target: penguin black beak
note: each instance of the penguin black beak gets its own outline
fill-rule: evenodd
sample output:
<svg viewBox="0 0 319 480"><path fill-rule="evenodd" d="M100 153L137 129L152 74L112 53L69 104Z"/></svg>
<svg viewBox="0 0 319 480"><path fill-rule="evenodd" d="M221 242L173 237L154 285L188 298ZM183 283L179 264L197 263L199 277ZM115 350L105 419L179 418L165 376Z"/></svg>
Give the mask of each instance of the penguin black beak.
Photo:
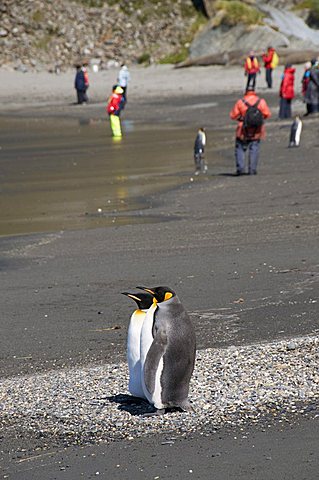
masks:
<svg viewBox="0 0 319 480"><path fill-rule="evenodd" d="M131 298L134 300L141 301L141 299L137 296L128 292L122 292L120 293Z"/></svg>
<svg viewBox="0 0 319 480"><path fill-rule="evenodd" d="M149 293L152 295L155 295L155 292L152 290L146 287L142 286L137 286L136 288L140 289Z"/></svg>

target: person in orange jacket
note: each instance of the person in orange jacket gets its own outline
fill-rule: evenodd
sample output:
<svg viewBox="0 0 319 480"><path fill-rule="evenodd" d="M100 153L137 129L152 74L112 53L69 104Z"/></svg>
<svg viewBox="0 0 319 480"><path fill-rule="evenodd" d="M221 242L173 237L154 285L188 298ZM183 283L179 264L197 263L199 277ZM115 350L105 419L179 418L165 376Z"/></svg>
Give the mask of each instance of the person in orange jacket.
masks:
<svg viewBox="0 0 319 480"><path fill-rule="evenodd" d="M246 89L251 86L254 87L256 86L256 77L257 73L260 73L260 69L258 60L254 53L254 51L250 51L249 56L246 58L244 67L245 69L245 75L247 76L247 80Z"/></svg>
<svg viewBox="0 0 319 480"><path fill-rule="evenodd" d="M236 175L241 175L245 173L245 152L249 150L248 174L257 174L257 169L259 157L261 139L265 138L265 130L264 119L270 118L271 114L270 110L265 100L257 96L254 87L250 86L246 90L244 97L236 102L230 113L230 119L238 121L236 132L235 150L236 170ZM250 117L250 123L249 125L248 116Z"/></svg>
<svg viewBox="0 0 319 480"><path fill-rule="evenodd" d="M267 52L262 55L262 61L263 59L266 75L266 81L268 88L272 88L272 82L273 84L272 77L272 72L275 67L274 62L273 64L274 57L276 54L275 50L273 47L269 46L267 50ZM277 58L278 60L278 55Z"/></svg>

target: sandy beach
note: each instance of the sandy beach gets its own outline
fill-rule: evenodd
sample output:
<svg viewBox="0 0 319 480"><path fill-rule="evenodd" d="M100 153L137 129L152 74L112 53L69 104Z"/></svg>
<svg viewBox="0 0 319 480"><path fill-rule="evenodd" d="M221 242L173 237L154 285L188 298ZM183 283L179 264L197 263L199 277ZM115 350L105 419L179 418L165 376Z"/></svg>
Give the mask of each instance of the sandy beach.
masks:
<svg viewBox="0 0 319 480"><path fill-rule="evenodd" d="M245 80L241 68L197 67L177 70L167 66L131 69L132 81L128 91L128 104L123 115L124 139L120 145L112 143L104 108L108 93L116 78L116 69L90 74L89 105L74 105L73 72L56 74L0 71L2 82L0 118L1 129L0 174L2 205L0 247L1 314L0 397L1 478L30 480L62 478L167 479L220 479L271 480L275 478L316 480L319 465L318 446L319 391L318 374L318 176L316 162L318 117L305 118L301 144L299 149L287 149L291 121L277 121L280 69L276 70L274 90L266 90L263 74L258 79L258 92L266 98L273 114L267 125L267 137L262 146L258 176L234 177L234 125L228 116L234 101L242 95ZM140 285L169 285L177 291L195 325L199 353L191 393L195 414L168 413L165 418L144 420L139 416L144 407L131 401L125 388L127 377L125 350L127 325L133 306L119 293ZM194 178L192 151L197 126L206 125L208 138L206 157L209 174ZM294 113L303 113L305 108L298 94L293 106ZM303 66L298 66L296 76L297 93ZM263 386L262 374L269 380Z"/></svg>

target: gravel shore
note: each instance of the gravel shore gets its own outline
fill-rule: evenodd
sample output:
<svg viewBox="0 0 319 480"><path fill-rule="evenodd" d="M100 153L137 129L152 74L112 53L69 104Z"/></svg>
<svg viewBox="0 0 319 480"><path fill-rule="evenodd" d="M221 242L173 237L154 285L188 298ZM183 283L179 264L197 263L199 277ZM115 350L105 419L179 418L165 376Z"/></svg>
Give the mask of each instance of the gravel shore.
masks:
<svg viewBox="0 0 319 480"><path fill-rule="evenodd" d="M134 210L126 223L106 224L94 229L70 230L62 226L49 233L14 235L1 238L1 329L2 339L0 399L0 438L5 440L0 452L0 464L7 478L26 480L95 478L96 473L119 480L183 479L192 471L192 479L297 480L317 480L318 464L316 451L319 395L318 278L318 171L316 163L317 117L305 119L300 149L287 149L290 122L277 122L279 69L275 73L275 88L266 94L263 75L258 78L258 90L269 102L274 116L267 126L268 136L263 144L259 176L234 178L233 139L235 125L230 125L229 110L244 87L243 69L214 67L175 70L167 65L145 69L133 69L126 115L142 133L161 124L182 135L159 146L161 152L173 157L177 150L184 162L178 188L152 194L141 210ZM127 395L128 368L124 360L129 306L119 300L119 291L138 284L168 284L178 291L195 324L198 343L196 366L189 396L195 411L189 413L171 412L161 417L142 417L151 407ZM116 76L116 70L91 74L90 105L74 106L73 71L60 75L1 72L3 82L1 114L9 139L2 147L19 195L28 182L25 173L26 135L24 122L38 122L44 129L34 128L34 138L46 139L45 119L64 125L58 118L72 119L76 129L84 129L96 152L95 134L103 150L104 124L96 121L105 115L103 103ZM191 182L193 127L200 119L209 129L207 156L210 175ZM68 140L60 152L58 134L43 149L29 148L29 158L37 158L42 168L48 152L62 163L72 146ZM247 441L244 453L231 440L251 428L251 440L268 420L278 422L272 433L267 430L257 443ZM135 135L127 135L128 146L138 152L141 145L149 145L142 156L154 160L154 141L133 142ZM101 452L100 464L81 456L84 449ZM277 455L270 472L267 450L274 446ZM150 223L136 224L135 217L152 217ZM171 449L171 472L167 475L167 449ZM217 470L211 468L218 452L222 452ZM294 113L305 109L297 100L293 105ZM281 428L287 429L284 443ZM66 477L60 472L69 466ZM241 476L235 462L242 466ZM63 197L59 188L55 196ZM255 470L257 456L260 468ZM48 160L48 173L53 164Z"/></svg>
<svg viewBox="0 0 319 480"><path fill-rule="evenodd" d="M318 369L319 347L319 337L311 336L244 347L231 347L224 349L207 349L198 352L195 371L191 382L190 399L194 409L193 413L172 412L163 416L143 417L143 413L152 411L149 405L128 395L127 388L128 373L126 364L118 364L52 371L43 374L5 379L0 387L1 409L1 430L21 438L33 437L45 441L52 440L64 446L120 439L130 440L156 433L187 435L198 431L210 433L226 424L233 426L250 422L258 422L260 417L267 414L280 415L281 422L285 421L286 415L306 411L297 405L301 402L308 402L308 410L319 398L319 373Z"/></svg>

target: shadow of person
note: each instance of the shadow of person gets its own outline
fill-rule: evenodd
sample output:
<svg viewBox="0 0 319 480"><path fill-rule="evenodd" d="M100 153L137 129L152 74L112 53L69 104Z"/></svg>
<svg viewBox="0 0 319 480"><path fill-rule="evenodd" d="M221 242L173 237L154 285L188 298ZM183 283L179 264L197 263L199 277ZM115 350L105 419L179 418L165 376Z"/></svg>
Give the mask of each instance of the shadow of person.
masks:
<svg viewBox="0 0 319 480"><path fill-rule="evenodd" d="M236 177L239 175L236 173L219 173L215 175L217 176L232 177Z"/></svg>

